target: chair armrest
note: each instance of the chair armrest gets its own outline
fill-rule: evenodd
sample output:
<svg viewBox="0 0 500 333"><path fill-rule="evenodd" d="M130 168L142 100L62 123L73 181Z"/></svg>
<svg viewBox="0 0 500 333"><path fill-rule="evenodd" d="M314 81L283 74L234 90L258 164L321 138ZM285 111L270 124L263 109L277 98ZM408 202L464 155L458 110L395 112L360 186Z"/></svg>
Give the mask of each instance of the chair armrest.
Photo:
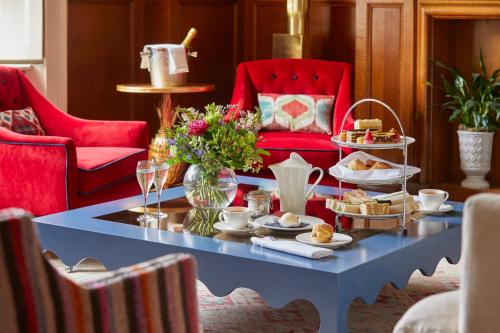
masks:
<svg viewBox="0 0 500 333"><path fill-rule="evenodd" d="M18 207L28 209L35 215L44 215L69 209L76 196L77 181L76 152L74 143L71 139L63 137L22 135L0 127L0 164L2 168L0 175L1 190L0 195L0 208L7 207Z"/></svg>
<svg viewBox="0 0 500 333"><path fill-rule="evenodd" d="M65 135L74 139L76 146L84 146L88 147L93 146L118 147L143 148L147 149L149 142L149 132L147 123L142 121L109 121L87 120L70 116L73 126L69 128L70 132Z"/></svg>
<svg viewBox="0 0 500 333"><path fill-rule="evenodd" d="M83 288L89 292L93 310L109 317L101 322L117 322L116 318L129 318L119 322L128 326L132 321L136 327L129 331L170 332L187 332L196 333L200 332L196 286L196 264L194 258L187 254L176 254L161 257L139 264L127 267L111 272L112 276L107 276L93 281L80 284Z"/></svg>
<svg viewBox="0 0 500 333"><path fill-rule="evenodd" d="M131 148L147 148L149 135L147 123L142 121L109 121L87 120L72 116L64 112L54 105L38 92L24 75L20 75L19 78L24 86L24 91L28 105L33 107L43 127L49 135L72 138L77 147L84 146L130 147Z"/></svg>

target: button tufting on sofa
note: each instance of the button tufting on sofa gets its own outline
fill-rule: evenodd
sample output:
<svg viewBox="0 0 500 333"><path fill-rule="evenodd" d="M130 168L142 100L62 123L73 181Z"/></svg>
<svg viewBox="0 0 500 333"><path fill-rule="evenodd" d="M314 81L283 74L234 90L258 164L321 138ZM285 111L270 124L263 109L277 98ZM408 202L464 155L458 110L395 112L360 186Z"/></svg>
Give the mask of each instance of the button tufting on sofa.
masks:
<svg viewBox="0 0 500 333"><path fill-rule="evenodd" d="M295 74L292 75L292 80L297 80L298 78L299 77Z"/></svg>
<svg viewBox="0 0 500 333"><path fill-rule="evenodd" d="M316 73L313 77L313 81L314 79L315 81L319 79L318 75Z"/></svg>
<svg viewBox="0 0 500 333"><path fill-rule="evenodd" d="M6 80L4 79L3 79L0 81L2 85L5 85L6 84Z"/></svg>
<svg viewBox="0 0 500 333"><path fill-rule="evenodd" d="M277 74L274 73L271 75L272 79L277 79Z"/></svg>

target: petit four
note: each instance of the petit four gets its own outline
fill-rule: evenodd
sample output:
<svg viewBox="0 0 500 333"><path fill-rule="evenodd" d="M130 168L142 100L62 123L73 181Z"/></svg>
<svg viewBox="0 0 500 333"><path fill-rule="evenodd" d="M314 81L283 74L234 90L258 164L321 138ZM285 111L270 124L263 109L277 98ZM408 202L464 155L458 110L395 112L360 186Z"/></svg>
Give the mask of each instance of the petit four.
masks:
<svg viewBox="0 0 500 333"><path fill-rule="evenodd" d="M329 224L324 223L322 224L318 224L314 225L312 231L311 236L313 240L319 243L330 243L333 237L334 231L333 227Z"/></svg>
<svg viewBox="0 0 500 333"><path fill-rule="evenodd" d="M364 138L363 143L366 144L373 144L374 142L374 137L370 131L370 129L367 129Z"/></svg>
<svg viewBox="0 0 500 333"><path fill-rule="evenodd" d="M358 138L362 138L363 139L365 135L365 131L363 130L356 130L354 131L346 131L346 140L347 142L356 143Z"/></svg>
<svg viewBox="0 0 500 333"><path fill-rule="evenodd" d="M357 130L364 130L369 129L371 130L382 131L382 121L379 119L359 119L355 121L354 125L354 129Z"/></svg>
<svg viewBox="0 0 500 333"><path fill-rule="evenodd" d="M400 141L400 137L398 132L394 129L392 128L390 131L386 132L377 132L373 134L374 139L374 143L397 143Z"/></svg>

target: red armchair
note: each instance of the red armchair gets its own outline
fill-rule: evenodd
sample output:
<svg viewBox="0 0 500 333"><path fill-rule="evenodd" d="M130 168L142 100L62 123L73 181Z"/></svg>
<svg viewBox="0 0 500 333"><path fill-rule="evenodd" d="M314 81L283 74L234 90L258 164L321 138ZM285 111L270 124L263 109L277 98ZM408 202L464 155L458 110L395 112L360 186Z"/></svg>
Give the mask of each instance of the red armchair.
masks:
<svg viewBox="0 0 500 333"><path fill-rule="evenodd" d="M146 122L122 121L96 121L77 118L61 111L42 96L19 70L0 66L0 111L19 109L32 106L47 136L20 135L0 127L0 208L16 206L29 210L36 215L43 215L139 194L140 190L135 179L135 167L138 160L147 159L148 131Z"/></svg>
<svg viewBox="0 0 500 333"><path fill-rule="evenodd" d="M337 133L346 112L352 104L351 88L352 84L352 68L351 64L330 61L306 59L275 59L244 62L238 66L231 104L236 105L243 110L253 110L258 104L257 93L298 94L323 95L334 95L335 99L333 108L332 123L333 133ZM264 166L279 162L289 157L290 153L294 151L298 153L308 162L325 170L332 166L338 161L339 149L336 145L332 143L329 134L293 132L262 131L259 146L269 151L271 155L264 158ZM345 127L350 128L353 124L353 118L348 117ZM264 168L263 174L270 172Z"/></svg>

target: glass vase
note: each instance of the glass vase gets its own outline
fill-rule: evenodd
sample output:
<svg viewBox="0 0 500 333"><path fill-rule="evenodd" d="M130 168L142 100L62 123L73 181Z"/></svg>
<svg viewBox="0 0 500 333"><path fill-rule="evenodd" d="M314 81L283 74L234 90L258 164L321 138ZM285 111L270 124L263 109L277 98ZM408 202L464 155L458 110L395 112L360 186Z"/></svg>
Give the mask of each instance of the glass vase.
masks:
<svg viewBox="0 0 500 333"><path fill-rule="evenodd" d="M227 168L223 168L214 172L209 170L201 165L193 164L188 169L184 177L183 183L187 199L193 207L207 209L221 209L229 206L235 198L237 190L237 181L235 172L231 169Z"/></svg>

